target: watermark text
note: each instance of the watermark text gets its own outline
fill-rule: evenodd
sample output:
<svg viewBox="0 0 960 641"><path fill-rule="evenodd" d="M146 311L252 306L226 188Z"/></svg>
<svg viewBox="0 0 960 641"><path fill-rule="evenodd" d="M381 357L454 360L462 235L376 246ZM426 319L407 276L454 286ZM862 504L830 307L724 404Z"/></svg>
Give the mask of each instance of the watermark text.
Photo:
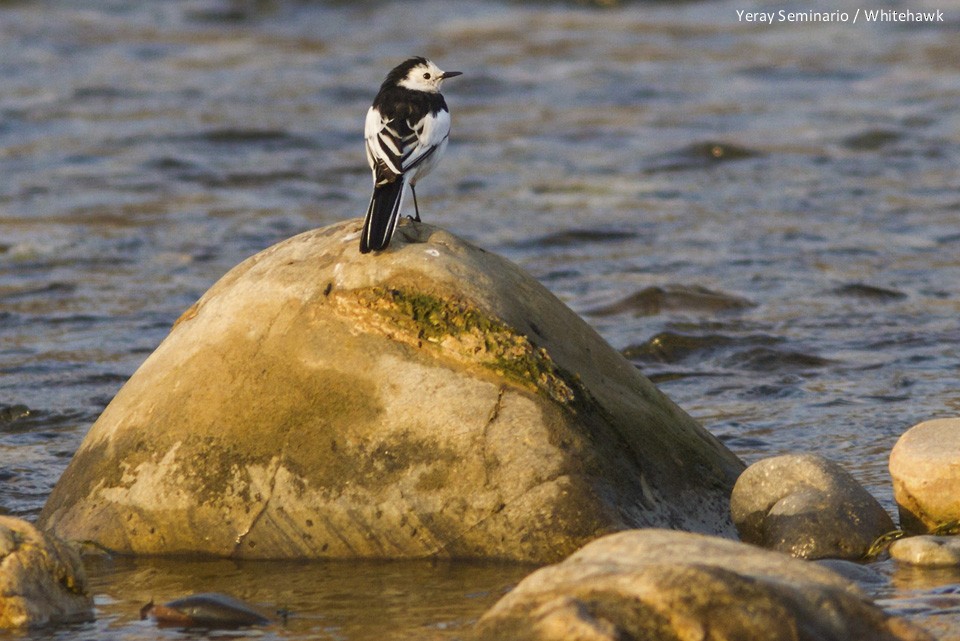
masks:
<svg viewBox="0 0 960 641"><path fill-rule="evenodd" d="M768 12L736 10L737 22L770 24L781 23L846 23L855 24L859 21L880 23L889 22L944 22L945 18L942 10L916 11L905 9L862 9L858 8L852 12L846 11L791 11L782 9L778 11Z"/></svg>

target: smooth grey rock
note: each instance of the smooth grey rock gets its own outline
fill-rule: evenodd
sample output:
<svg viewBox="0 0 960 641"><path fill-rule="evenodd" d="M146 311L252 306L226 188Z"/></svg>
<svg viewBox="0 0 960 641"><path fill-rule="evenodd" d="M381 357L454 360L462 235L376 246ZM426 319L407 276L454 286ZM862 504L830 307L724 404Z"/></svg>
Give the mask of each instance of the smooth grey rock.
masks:
<svg viewBox="0 0 960 641"><path fill-rule="evenodd" d="M858 559L863 557L878 537L893 530L894 524L884 509L853 477L837 464L817 455L805 454L773 457L759 461L748 468L737 481L731 499L732 516L743 541L809 559L831 558Z"/></svg>
<svg viewBox="0 0 960 641"><path fill-rule="evenodd" d="M887 578L879 572L867 565L846 560L829 558L813 561L823 567L827 568L843 577L860 585L876 586L878 584L883 584L888 582Z"/></svg>
<svg viewBox="0 0 960 641"><path fill-rule="evenodd" d="M897 540L890 545L889 550L891 557L896 560L914 565L931 567L954 566L960 566L960 537L954 536L939 536L921 535Z"/></svg>
<svg viewBox="0 0 960 641"><path fill-rule="evenodd" d="M87 591L86 575L78 554L66 544L54 537L40 531L28 522L10 516L0 516L0 628L34 628L60 623L84 621L93 619L93 600Z"/></svg>
<svg viewBox="0 0 960 641"><path fill-rule="evenodd" d="M477 636L484 641L620 641L626 639L633 641L726 641L739 638L760 641L933 641L929 634L905 620L887 615L853 584L824 567L745 544L697 534L659 530L638 530L613 534L593 542L559 564L540 569L524 579L477 621Z"/></svg>
<svg viewBox="0 0 960 641"><path fill-rule="evenodd" d="M429 225L403 220L388 252L366 255L358 253L359 221L353 220L299 235L266 250L231 270L182 316L169 335L116 396L88 434L42 511L41 522L69 540L90 540L114 551L147 554L195 553L249 558L390 557L489 557L545 562L560 559L593 538L616 530L653 525L736 536L729 515L729 491L744 466L731 452L661 393L577 315L517 266Z"/></svg>
<svg viewBox="0 0 960 641"><path fill-rule="evenodd" d="M947 418L923 422L911 428L900 437L890 454L889 469L893 481L894 497L898 505L901 528L910 533L923 533L932 532L942 525L960 521L960 418Z"/></svg>

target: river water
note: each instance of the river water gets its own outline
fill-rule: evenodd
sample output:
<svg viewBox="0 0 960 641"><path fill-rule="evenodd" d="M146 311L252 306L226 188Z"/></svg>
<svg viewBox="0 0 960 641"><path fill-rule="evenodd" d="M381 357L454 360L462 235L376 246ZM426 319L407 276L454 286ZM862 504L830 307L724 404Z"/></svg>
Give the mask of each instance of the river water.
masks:
<svg viewBox="0 0 960 641"><path fill-rule="evenodd" d="M667 393L746 461L787 452L816 452L841 462L894 514L886 461L901 432L921 420L960 414L960 175L960 5L951 0L885 1L884 8L943 11L944 23L869 23L855 0L836 0L823 10L847 12L845 22L757 24L740 20L738 9L779 11L783 5L764 2L603 3L442 1L356 2L190 1L142 3L96 0L81 3L0 1L0 512L33 519L91 423L185 309L227 270L250 255L298 232L363 214L371 187L360 138L365 110L387 70L409 54L424 54L464 75L444 85L454 125L448 156L418 191L423 217L521 264L583 316ZM459 638L474 619L531 568L492 564L254 564L114 560L91 564L99 621L33 637L124 639L181 638L137 620L139 605L208 590L228 591L267 610L289 609L287 622L255 637L302 639ZM875 565L885 580L866 587L887 609L912 617L947 639L960 639L960 572L917 572L887 562Z"/></svg>

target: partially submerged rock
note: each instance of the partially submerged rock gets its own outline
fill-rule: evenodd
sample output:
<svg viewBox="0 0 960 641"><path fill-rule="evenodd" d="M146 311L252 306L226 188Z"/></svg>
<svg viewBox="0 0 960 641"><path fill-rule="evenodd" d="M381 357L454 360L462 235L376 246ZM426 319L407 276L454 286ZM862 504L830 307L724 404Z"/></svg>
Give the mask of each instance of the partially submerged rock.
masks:
<svg viewBox="0 0 960 641"><path fill-rule="evenodd" d="M495 605L478 621L477 636L484 641L574 641L686 641L726 641L733 639L763 641L934 641L930 635L904 620L886 615L880 608L868 601L856 586L826 568L741 543L695 534L658 530L639 530L610 535L588 545L563 562L534 572Z"/></svg>
<svg viewBox="0 0 960 641"><path fill-rule="evenodd" d="M931 567L960 566L960 536L931 536L923 535L900 539L892 543L889 548L890 556L898 561L913 565Z"/></svg>
<svg viewBox="0 0 960 641"><path fill-rule="evenodd" d="M140 614L141 619L152 618L161 627L217 629L234 629L244 627L268 625L270 620L250 605L232 596L220 593L200 593L171 601L162 605L156 605L151 601L142 608Z"/></svg>
<svg viewBox="0 0 960 641"><path fill-rule="evenodd" d="M196 553L253 558L352 557L493 557L541 562L556 561L601 534L634 527L661 526L735 536L729 517L729 494L743 463L667 398L566 306L518 267L432 226L402 221L389 252L363 256L358 253L358 220L299 235L262 252L230 271L181 318L166 339L121 390L91 430L45 505L40 521L67 539L90 540L114 551L148 554Z"/></svg>
<svg viewBox="0 0 960 641"><path fill-rule="evenodd" d="M891 452L889 463L889 469L893 481L894 497L898 505L901 528L909 533L927 533L953 522L960 521L960 418L948 418L923 422L911 428L901 436Z"/></svg>
<svg viewBox="0 0 960 641"><path fill-rule="evenodd" d="M717 313L733 310L740 310L755 307L755 303L739 296L711 290L697 285L691 286L671 284L663 286L653 286L645 288L609 305L590 310L588 315L605 316L627 313L637 316L657 315L665 311L683 311Z"/></svg>
<svg viewBox="0 0 960 641"><path fill-rule="evenodd" d="M779 456L761 460L749 467L737 481L731 499L732 516L743 541L809 559L831 558L858 559L863 557L877 538L894 529L894 524L882 506L847 472L837 464L817 455L806 454Z"/></svg>
<svg viewBox="0 0 960 641"><path fill-rule="evenodd" d="M93 616L93 600L87 591L86 576L78 554L66 544L40 531L26 521L6 516L0 516L0 628L42 627L53 624L91 620Z"/></svg>

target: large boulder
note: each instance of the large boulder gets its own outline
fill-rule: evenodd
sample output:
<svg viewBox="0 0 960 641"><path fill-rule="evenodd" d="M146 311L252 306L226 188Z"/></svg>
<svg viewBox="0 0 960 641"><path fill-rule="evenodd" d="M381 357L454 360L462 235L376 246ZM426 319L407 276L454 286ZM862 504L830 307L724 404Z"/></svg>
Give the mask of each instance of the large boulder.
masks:
<svg viewBox="0 0 960 641"><path fill-rule="evenodd" d="M868 601L855 585L824 567L737 542L697 534L659 530L638 530L610 535L591 543L561 563L535 571L483 615L477 625L477 636L484 641L623 641L727 641L733 639L761 641L934 641L928 633L901 619L886 615L879 607Z"/></svg>
<svg viewBox="0 0 960 641"><path fill-rule="evenodd" d="M874 497L838 464L818 455L810 454L795 454L762 459L750 466L738 479L731 498L731 507L733 519L743 541L809 559L835 558L840 559L859 559L865 556L872 545L879 537L895 529L892 519Z"/></svg>
<svg viewBox="0 0 960 641"><path fill-rule="evenodd" d="M7 516L0 516L0 629L9 628L39 627L54 624L89 620L93 618L93 600L87 589L85 572L78 554L63 542L38 530L26 521Z"/></svg>
<svg viewBox="0 0 960 641"><path fill-rule="evenodd" d="M914 426L900 437L891 452L889 460L889 470L893 481L894 497L898 505L901 528L910 533L920 533L933 532L945 525L960 521L960 418L948 418L927 421Z"/></svg>
<svg viewBox="0 0 960 641"><path fill-rule="evenodd" d="M231 270L183 315L163 342L120 391L90 431L46 503L40 521L67 539L89 540L114 551L149 554L195 553L252 558L360 557L492 557L540 562L556 561L601 534L634 527L659 526L736 536L729 518L729 494L743 463L650 383L568 307L515 265L432 226L403 221L388 252L362 256L358 251L359 220L301 234L264 251Z"/></svg>

